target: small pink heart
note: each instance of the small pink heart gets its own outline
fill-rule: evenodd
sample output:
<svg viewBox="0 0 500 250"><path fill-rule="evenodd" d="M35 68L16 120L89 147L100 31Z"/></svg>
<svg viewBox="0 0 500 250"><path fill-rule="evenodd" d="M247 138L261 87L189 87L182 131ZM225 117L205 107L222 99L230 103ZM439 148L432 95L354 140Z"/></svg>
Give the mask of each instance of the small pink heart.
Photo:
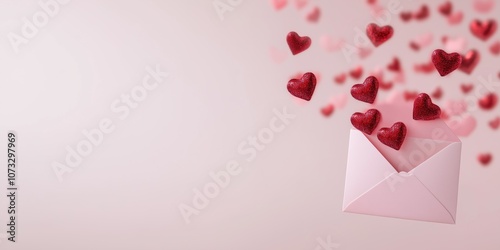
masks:
<svg viewBox="0 0 500 250"><path fill-rule="evenodd" d="M475 0L473 6L474 4L474 9L479 12L484 13L489 12L493 7L495 3L495 1L493 0Z"/></svg>
<svg viewBox="0 0 500 250"><path fill-rule="evenodd" d="M363 59L367 57L372 53L372 49L367 47L359 47L358 50L358 54L361 59Z"/></svg>
<svg viewBox="0 0 500 250"><path fill-rule="evenodd" d="M450 14L447 19L450 25L455 25L461 23L461 22L463 18L463 13L461 11L457 11L457 12Z"/></svg>
<svg viewBox="0 0 500 250"><path fill-rule="evenodd" d="M319 22L318 21L320 17L321 12L319 7L316 6L310 10L306 15L306 20L313 23Z"/></svg>
<svg viewBox="0 0 500 250"><path fill-rule="evenodd" d="M320 41L319 42L321 47L328 52L333 52L338 50L341 49L345 42L343 40L339 39L334 39L331 37L327 35L324 35L320 37Z"/></svg>
<svg viewBox="0 0 500 250"><path fill-rule="evenodd" d="M446 38L444 42L443 40L444 46L446 51L453 52L462 53L465 48L467 44L465 38L461 37L458 37L454 38Z"/></svg>
<svg viewBox="0 0 500 250"><path fill-rule="evenodd" d="M330 103L327 104L320 109L321 113L326 117L329 117L334 111L334 105Z"/></svg>
<svg viewBox="0 0 500 250"><path fill-rule="evenodd" d="M497 41L495 42L491 45L489 49L490 49L490 52L494 55L500 55L500 41Z"/></svg>
<svg viewBox="0 0 500 250"><path fill-rule="evenodd" d="M308 0L295 0L295 7L298 9L302 9L306 4L307 6Z"/></svg>
<svg viewBox="0 0 500 250"><path fill-rule="evenodd" d="M277 11L283 9L287 4L287 0L270 0L271 6L272 4L273 9Z"/></svg>
<svg viewBox="0 0 500 250"><path fill-rule="evenodd" d="M472 116L468 114L463 114L465 115L458 116L454 116L447 120L445 122L456 135L462 137L466 137L470 135L476 127L477 123L476 119Z"/></svg>

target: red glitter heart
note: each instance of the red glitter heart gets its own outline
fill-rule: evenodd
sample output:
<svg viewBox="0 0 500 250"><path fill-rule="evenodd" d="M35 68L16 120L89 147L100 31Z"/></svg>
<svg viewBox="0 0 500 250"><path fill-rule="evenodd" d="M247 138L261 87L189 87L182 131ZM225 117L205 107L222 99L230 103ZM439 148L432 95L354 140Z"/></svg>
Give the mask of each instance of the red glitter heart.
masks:
<svg viewBox="0 0 500 250"><path fill-rule="evenodd" d="M446 2L441 5L440 5L438 9L440 13L446 16L450 15L452 10L452 5L450 1L448 1Z"/></svg>
<svg viewBox="0 0 500 250"><path fill-rule="evenodd" d="M427 5L422 5L418 12L415 13L413 17L418 20L422 20L428 17L429 15L429 9Z"/></svg>
<svg viewBox="0 0 500 250"><path fill-rule="evenodd" d="M411 101L415 100L416 97L417 99L418 93L419 92L413 91L404 91L403 96L404 94L404 99L407 101Z"/></svg>
<svg viewBox="0 0 500 250"><path fill-rule="evenodd" d="M498 101L497 95L494 93L490 93L480 98L482 99L479 99L478 103L481 108L485 110L489 110L493 109L496 105Z"/></svg>
<svg viewBox="0 0 500 250"><path fill-rule="evenodd" d="M410 12L401 12L400 14L400 18L405 22L409 21L412 17L414 15Z"/></svg>
<svg viewBox="0 0 500 250"><path fill-rule="evenodd" d="M499 55L500 53L500 41L497 41L491 45L489 49L490 49L490 52L494 55Z"/></svg>
<svg viewBox="0 0 500 250"><path fill-rule="evenodd" d="M495 20L494 19L490 19L486 21L481 21L476 19L476 20L471 21L470 25L469 27L473 35L482 40L485 41L492 36L495 32L497 28L497 24Z"/></svg>
<svg viewBox="0 0 500 250"><path fill-rule="evenodd" d="M314 74L309 72L304 74L301 78L302 79L292 79L288 82L287 87L288 91L294 96L308 101L310 100L314 92L316 85L316 78Z"/></svg>
<svg viewBox="0 0 500 250"><path fill-rule="evenodd" d="M375 47L377 47L385 42L391 38L393 34L393 28L390 26L386 26L380 27L376 24L372 23L366 27L366 33L368 37L371 41Z"/></svg>
<svg viewBox="0 0 500 250"><path fill-rule="evenodd" d="M295 32L289 32L286 39L290 49L293 55L299 54L300 53L306 50L310 47L311 43L311 39L309 37L305 36L301 37Z"/></svg>
<svg viewBox="0 0 500 250"><path fill-rule="evenodd" d="M334 105L332 104L327 104L327 105L321 108L321 112L325 117L329 117L334 111Z"/></svg>
<svg viewBox="0 0 500 250"><path fill-rule="evenodd" d="M492 159L492 155L489 153L482 153L484 154L479 154L478 157L478 161L484 166L488 165L491 161Z"/></svg>
<svg viewBox="0 0 500 250"><path fill-rule="evenodd" d="M441 113L441 109L437 105L433 104L431 98L425 93L420 93L414 101L413 112L413 119L416 120L432 120L437 119L440 117Z"/></svg>
<svg viewBox="0 0 500 250"><path fill-rule="evenodd" d="M455 70L461 65L462 61L462 56L456 52L452 53L449 54L444 51L440 49L437 49L433 51L431 59L435 67L438 71L441 76L443 76L447 75Z"/></svg>
<svg viewBox="0 0 500 250"><path fill-rule="evenodd" d="M477 50L473 49L462 56L462 61L460 65L459 70L460 70L468 74L470 74L474 69L479 62L480 58L479 52Z"/></svg>
<svg viewBox="0 0 500 250"><path fill-rule="evenodd" d="M368 76L362 84L356 84L352 86L351 91L351 95L356 99L365 102L369 103L373 103L374 102L378 92L379 84L378 79L373 76Z"/></svg>
<svg viewBox="0 0 500 250"><path fill-rule="evenodd" d="M437 87L435 91L431 94L432 98L436 99L440 99L442 96L443 92L441 87Z"/></svg>
<svg viewBox="0 0 500 250"><path fill-rule="evenodd" d="M377 136L378 139L384 144L396 150L400 149L405 139L407 131L405 124L401 122L397 122L390 128L382 128L378 131Z"/></svg>
<svg viewBox="0 0 500 250"><path fill-rule="evenodd" d="M351 117L351 122L354 127L363 132L369 135L374 131L378 124L381 119L381 114L378 110L374 109L371 109L364 113L365 114L358 112L354 113Z"/></svg>

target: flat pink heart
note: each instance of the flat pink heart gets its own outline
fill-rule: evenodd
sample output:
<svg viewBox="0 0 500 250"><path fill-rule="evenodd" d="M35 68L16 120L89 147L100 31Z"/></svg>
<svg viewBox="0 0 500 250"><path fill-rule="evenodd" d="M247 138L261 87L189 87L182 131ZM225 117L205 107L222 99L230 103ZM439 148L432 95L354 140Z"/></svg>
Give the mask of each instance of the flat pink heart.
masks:
<svg viewBox="0 0 500 250"><path fill-rule="evenodd" d="M270 0L271 6L272 4L273 9L277 11L283 9L287 4L287 0Z"/></svg>
<svg viewBox="0 0 500 250"><path fill-rule="evenodd" d="M320 8L316 6L317 7L312 8L306 15L306 20L310 22L314 23L318 22L319 19L321 14Z"/></svg>
<svg viewBox="0 0 500 250"><path fill-rule="evenodd" d="M495 55L499 55L500 53L500 41L497 41L495 42L491 45L489 49L492 54Z"/></svg>
<svg viewBox="0 0 500 250"><path fill-rule="evenodd" d="M475 0L473 5L475 10L479 12L484 13L488 12L494 7L495 1L493 0Z"/></svg>
<svg viewBox="0 0 500 250"><path fill-rule="evenodd" d="M447 18L450 25L455 25L460 24L463 18L463 12L459 11L456 12L451 14Z"/></svg>
<svg viewBox="0 0 500 250"><path fill-rule="evenodd" d="M462 62L462 56L459 54L455 52L449 54L439 48L432 53L432 61L435 67L441 76L445 76L457 69L461 64Z"/></svg>

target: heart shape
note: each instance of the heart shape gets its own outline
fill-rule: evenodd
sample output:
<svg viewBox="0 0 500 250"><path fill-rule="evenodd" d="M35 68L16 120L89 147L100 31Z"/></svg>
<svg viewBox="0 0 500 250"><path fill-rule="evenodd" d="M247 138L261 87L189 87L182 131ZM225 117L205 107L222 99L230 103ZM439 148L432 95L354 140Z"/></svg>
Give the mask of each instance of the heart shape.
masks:
<svg viewBox="0 0 500 250"><path fill-rule="evenodd" d="M314 92L316 85L316 78L314 74L310 72L303 74L303 76L299 79L292 79L288 82L287 87L288 91L294 96L304 100L309 101L311 98Z"/></svg>
<svg viewBox="0 0 500 250"><path fill-rule="evenodd" d="M497 95L494 93L490 93L488 94L487 94L480 99L479 99L478 103L480 107L484 110L489 110L493 109L496 105L498 101Z"/></svg>
<svg viewBox="0 0 500 250"><path fill-rule="evenodd" d="M475 0L474 3L474 7L476 11L483 13L489 12L493 7L495 2L495 0Z"/></svg>
<svg viewBox="0 0 500 250"><path fill-rule="evenodd" d="M312 9L310 11L306 16L306 20L310 22L314 23L318 22L321 12L320 13L320 8L316 6Z"/></svg>
<svg viewBox="0 0 500 250"><path fill-rule="evenodd" d="M427 5L422 5L420 9L413 15L414 18L418 20L422 20L428 17L429 15L429 9Z"/></svg>
<svg viewBox="0 0 500 250"><path fill-rule="evenodd" d="M396 57L394 57L393 60L387 67L388 70L398 72L400 71L400 62L398 58Z"/></svg>
<svg viewBox="0 0 500 250"><path fill-rule="evenodd" d="M375 100L378 92L379 84L378 79L373 76L368 76L362 84L356 84L352 86L351 90L351 94L355 99L372 104Z"/></svg>
<svg viewBox="0 0 500 250"><path fill-rule="evenodd" d="M413 114L413 119L416 120L432 120L437 119L439 118L441 114L441 110L438 106L434 104L428 94L424 93L420 93L415 99L414 101Z"/></svg>
<svg viewBox="0 0 500 250"><path fill-rule="evenodd" d="M349 71L349 75L353 78L355 79L359 79L362 75L363 71L363 68L361 66L357 66L357 67Z"/></svg>
<svg viewBox="0 0 500 250"><path fill-rule="evenodd" d="M463 93L466 94L472 90L474 86L473 84L461 84L461 86L460 86Z"/></svg>
<svg viewBox="0 0 500 250"><path fill-rule="evenodd" d="M400 18L405 22L409 21L412 17L414 15L410 12L401 12L400 14Z"/></svg>
<svg viewBox="0 0 500 250"><path fill-rule="evenodd" d="M479 52L477 50L473 49L462 56L462 61L460 65L459 70L460 70L468 74L470 74L479 62L480 58Z"/></svg>
<svg viewBox="0 0 500 250"><path fill-rule="evenodd" d="M478 155L478 161L484 166L488 165L491 161L492 159L492 155L489 153L483 153Z"/></svg>
<svg viewBox="0 0 500 250"><path fill-rule="evenodd" d="M286 6L287 2L287 0L272 0L270 1L272 6L276 11L280 10Z"/></svg>
<svg viewBox="0 0 500 250"><path fill-rule="evenodd" d="M467 43L466 39L462 37L457 37L455 38L449 38L443 39L443 43L446 51L455 52L459 53L463 51Z"/></svg>
<svg viewBox="0 0 500 250"><path fill-rule="evenodd" d="M377 24L371 23L366 27L366 33L368 37L376 48L391 38L393 34L393 29L391 26L387 26L379 27Z"/></svg>
<svg viewBox="0 0 500 250"><path fill-rule="evenodd" d="M497 116L497 117L490 121L489 122L489 126L493 129L495 130L499 128L500 124L500 116Z"/></svg>
<svg viewBox="0 0 500 250"><path fill-rule="evenodd" d="M462 56L459 54L455 52L449 54L444 51L440 49L437 49L433 51L431 59L435 67L438 71L441 76L445 76L457 69L461 64L462 62Z"/></svg>
<svg viewBox="0 0 500 250"><path fill-rule="evenodd" d="M432 98L436 99L440 99L442 96L443 92L441 87L437 87L433 93L431 94Z"/></svg>
<svg viewBox="0 0 500 250"><path fill-rule="evenodd" d="M338 84L342 84L344 83L346 79L346 75L345 73L341 73L341 74L334 76L334 81Z"/></svg>
<svg viewBox="0 0 500 250"><path fill-rule="evenodd" d="M290 49L293 55L299 54L300 53L306 50L310 47L311 43L311 39L307 36L302 36L304 37L299 36L296 32L289 32L286 39Z"/></svg>
<svg viewBox="0 0 500 250"><path fill-rule="evenodd" d="M377 136L380 142L396 150L400 149L405 139L407 131L407 129L404 123L400 122L397 122L393 124L391 128L382 128L378 131Z"/></svg>
<svg viewBox="0 0 500 250"><path fill-rule="evenodd" d="M463 17L463 12L459 11L449 15L448 17L448 21L450 25L454 25L458 24L462 21Z"/></svg>
<svg viewBox="0 0 500 250"><path fill-rule="evenodd" d="M440 5L438 9L440 13L446 16L450 15L452 10L452 5L450 1L448 1Z"/></svg>
<svg viewBox="0 0 500 250"><path fill-rule="evenodd" d="M500 53L500 41L497 41L491 45L489 49L490 49L490 52L494 55L499 55Z"/></svg>
<svg viewBox="0 0 500 250"><path fill-rule="evenodd" d="M476 20L471 21L469 28L473 35L482 40L485 41L492 36L495 32L497 28L497 24L495 20L494 19L490 19L486 21L481 21L476 19Z"/></svg>
<svg viewBox="0 0 500 250"><path fill-rule="evenodd" d="M374 130L375 130L381 119L381 114L378 110L374 109L369 109L369 110L364 113L365 114L358 112L354 113L351 117L351 123L354 127L363 132L369 135L371 135Z"/></svg>
<svg viewBox="0 0 500 250"><path fill-rule="evenodd" d="M334 105L332 104L327 104L327 105L321 108L321 113L326 117L328 117L333 113L334 109Z"/></svg>
<svg viewBox="0 0 500 250"><path fill-rule="evenodd" d="M429 63L415 64L414 66L414 70L417 72L424 73L428 74L433 72L436 69L432 61L427 62Z"/></svg>

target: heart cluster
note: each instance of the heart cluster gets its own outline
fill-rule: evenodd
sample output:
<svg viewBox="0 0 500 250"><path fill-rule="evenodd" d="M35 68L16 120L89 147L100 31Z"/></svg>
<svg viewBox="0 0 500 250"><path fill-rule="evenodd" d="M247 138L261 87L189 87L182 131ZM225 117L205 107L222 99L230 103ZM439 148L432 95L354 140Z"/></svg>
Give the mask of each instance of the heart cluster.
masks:
<svg viewBox="0 0 500 250"><path fill-rule="evenodd" d="M428 94L422 93L416 96L413 107L413 120L434 120L440 118L441 114L441 109L436 105L432 101ZM403 144L407 133L406 125L402 122L396 122L391 127L381 128L377 133L377 138L384 144L396 150L399 150ZM352 115L350 120L353 126L364 133L371 135L377 127L383 115L376 109L370 109L364 113L357 112ZM373 76L368 76L363 83L353 85L351 89L351 95L357 100L372 104L375 100L378 92L379 84L377 78Z"/></svg>

